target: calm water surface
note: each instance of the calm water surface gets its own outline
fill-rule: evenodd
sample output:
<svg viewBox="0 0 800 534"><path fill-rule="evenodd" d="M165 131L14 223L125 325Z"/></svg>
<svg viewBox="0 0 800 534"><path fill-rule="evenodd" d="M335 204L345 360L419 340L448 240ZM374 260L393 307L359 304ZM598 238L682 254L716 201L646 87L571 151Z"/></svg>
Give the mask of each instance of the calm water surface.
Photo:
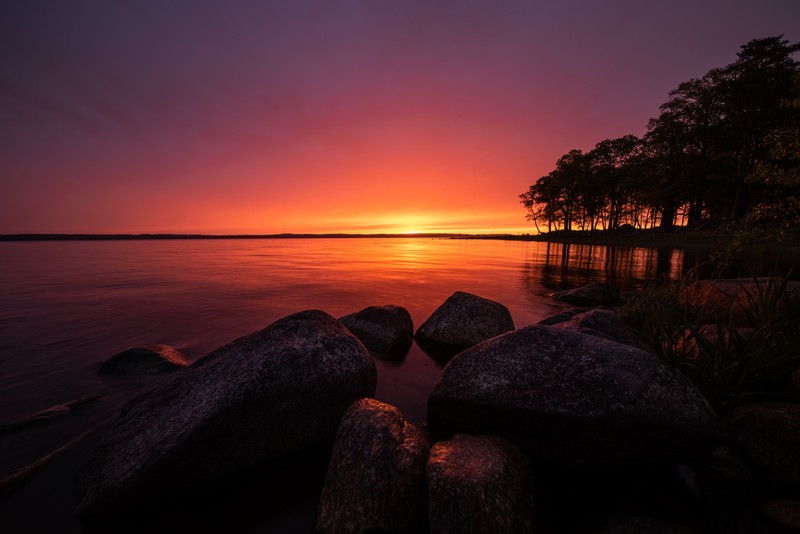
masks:
<svg viewBox="0 0 800 534"><path fill-rule="evenodd" d="M663 273L674 277L694 261L679 251L597 247L509 241L414 238L317 239L24 242L0 242L0 424L17 421L46 408L88 395L104 395L100 400L65 416L12 433L0 433L0 477L41 457L88 429L107 426L120 404L158 379L151 377L110 377L97 374L97 365L116 352L138 345L160 343L176 346L193 361L229 341L262 328L285 315L307 309L321 309L337 317L374 305L395 304L409 309L416 328L454 291L470 292L506 304L518 328L532 324L565 308L548 297L553 291L594 281L613 281L625 291ZM71 481L76 466L96 439L97 432L52 463L20 492L0 506L0 532L80 532L80 525L70 516L73 505ZM424 423L427 397L442 369L414 344L403 361L378 361L378 399L397 405L414 424Z"/></svg>

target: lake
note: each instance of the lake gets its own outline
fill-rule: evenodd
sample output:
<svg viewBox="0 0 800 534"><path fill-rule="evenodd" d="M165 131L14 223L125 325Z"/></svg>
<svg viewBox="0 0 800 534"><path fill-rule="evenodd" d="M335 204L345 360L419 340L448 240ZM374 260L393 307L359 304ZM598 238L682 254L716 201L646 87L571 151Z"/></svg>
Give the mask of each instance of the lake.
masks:
<svg viewBox="0 0 800 534"><path fill-rule="evenodd" d="M0 532L81 532L81 527L73 517L72 478L77 465L116 415L121 404L159 379L154 377L114 377L97 374L98 364L117 352L135 346L158 343L173 345L194 361L227 342L257 330L286 315L306 309L321 309L337 317L374 305L394 304L407 308L417 328L453 291L467 291L507 305L518 328L532 324L567 307L548 297L554 291L597 281L612 281L625 292L661 275L674 277L704 260L678 250L566 245L519 241L399 237L395 238L346 238L0 242L0 425L17 421L47 408L82 397L102 395L100 399L63 416L0 435L0 477L55 450L87 430L100 428L54 461L21 490L0 505ZM427 397L441 373L441 367L414 344L401 361L378 360L378 399L398 406L411 423L424 423ZM309 531L315 504L307 503L282 523L281 530ZM279 528L255 519L231 530L261 532Z"/></svg>

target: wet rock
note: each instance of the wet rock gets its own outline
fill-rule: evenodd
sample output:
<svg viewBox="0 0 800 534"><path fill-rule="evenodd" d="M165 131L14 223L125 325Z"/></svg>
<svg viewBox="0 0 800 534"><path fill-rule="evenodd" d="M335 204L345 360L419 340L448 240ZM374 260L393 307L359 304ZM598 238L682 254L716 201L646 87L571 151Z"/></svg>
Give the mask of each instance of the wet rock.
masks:
<svg viewBox="0 0 800 534"><path fill-rule="evenodd" d="M754 464L768 473L772 479L795 489L800 489L800 454L797 447L800 442L800 404L788 403L759 403L738 408L726 416L722 422L722 427L734 446Z"/></svg>
<svg viewBox="0 0 800 534"><path fill-rule="evenodd" d="M624 514L617 514L610 519L606 526L601 532L605 534L696 534L696 531L683 525L665 519L652 517L635 516Z"/></svg>
<svg viewBox="0 0 800 534"><path fill-rule="evenodd" d="M418 344L426 351L439 358L448 359L459 352L498 335L514 330L514 324L508 309L501 304L475 295L463 292L455 292L420 326L415 335Z"/></svg>
<svg viewBox="0 0 800 534"><path fill-rule="evenodd" d="M775 500L766 502L760 506L759 510L774 527L778 532L785 533L800 533L800 501L786 500Z"/></svg>
<svg viewBox="0 0 800 534"><path fill-rule="evenodd" d="M306 311L286 317L255 333L241 338L212 352L201 363L162 382L131 404L127 413L95 447L76 475L77 514L83 517L107 515L159 501L168 502L175 496L216 487L220 480L234 480L258 470L268 472L271 466L281 466L291 457L302 456L302 452L331 442L344 412L353 401L374 394L376 382L375 364L363 345L335 319L321 311Z"/></svg>
<svg viewBox="0 0 800 534"><path fill-rule="evenodd" d="M623 344L650 352L654 351L645 343L628 327L617 313L608 309L591 309L575 315L568 320L555 324L555 326L605 338Z"/></svg>
<svg viewBox="0 0 800 534"><path fill-rule="evenodd" d="M496 338L463 352L450 361L428 402L428 422L430 431L437 437L463 432L501 435L520 445L534 457L574 466L626 465L677 459L707 452L716 432L716 416L707 402L686 378L650 353L601 338L555 327L532 326Z"/></svg>
<svg viewBox="0 0 800 534"><path fill-rule="evenodd" d="M435 444L431 450L427 468L429 524L431 534L475 532L529 533L534 531L534 484L530 465L524 454L515 446L501 438L460 434L447 441Z"/></svg>
<svg viewBox="0 0 800 534"><path fill-rule="evenodd" d="M112 356L100 366L100 372L108 374L151 374L174 371L186 368L189 364L183 353L168 345L162 344L155 344L127 349Z"/></svg>
<svg viewBox="0 0 800 534"><path fill-rule="evenodd" d="M425 467L429 450L428 442L416 427L405 421L398 408L371 399L363 399L356 402L347 410L339 426L317 518L316 530L320 532L361 532L372 531L391 532L412 531L422 526L425 517L424 510Z"/></svg>
<svg viewBox="0 0 800 534"><path fill-rule="evenodd" d="M412 342L413 330L412 318L407 310L397 306L390 305L368 307L358 312L344 316L340 320L370 351L379 355L391 357L400 357L405 355Z"/></svg>
<svg viewBox="0 0 800 534"><path fill-rule="evenodd" d="M591 307L604 305L609 306L617 304L620 297L618 289L610 284L595 283L580 287L555 293L551 296L557 300L569 303L575 306L584 306Z"/></svg>

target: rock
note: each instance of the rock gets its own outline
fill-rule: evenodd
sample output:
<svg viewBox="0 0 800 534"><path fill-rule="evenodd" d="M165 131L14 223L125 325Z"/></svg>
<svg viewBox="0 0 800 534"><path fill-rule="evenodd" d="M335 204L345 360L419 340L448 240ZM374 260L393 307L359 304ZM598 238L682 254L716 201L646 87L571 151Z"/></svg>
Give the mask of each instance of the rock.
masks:
<svg viewBox="0 0 800 534"><path fill-rule="evenodd" d="M216 487L220 480L232 480L254 472L285 464L290 456L331 443L343 413L353 401L374 394L376 382L375 363L363 345L335 319L321 311L306 311L283 318L262 330L239 339L214 351L196 365L160 383L129 406L127 413L98 444L80 467L76 476L77 514L82 517L105 516L159 501L169 502L174 496Z"/></svg>
<svg viewBox="0 0 800 534"><path fill-rule="evenodd" d="M760 506L760 512L768 519L771 524L780 529L779 532L785 532L800 533L800 501L786 500L775 500L766 502Z"/></svg>
<svg viewBox="0 0 800 534"><path fill-rule="evenodd" d="M404 356L411 344L413 333L413 325L411 317L408 311L401 307L389 305L368 307L358 312L344 316L339 320L371 351L379 355L393 357Z"/></svg>
<svg viewBox="0 0 800 534"><path fill-rule="evenodd" d="M683 464L679 467L679 473L689 491L699 503L708 506L712 506L721 502L731 502L744 505L760 500L766 493L767 488L764 480L744 463L741 457L728 447L718 446L709 457L699 460L691 465Z"/></svg>
<svg viewBox="0 0 800 534"><path fill-rule="evenodd" d="M374 531L389 532L412 531L422 526L425 516L424 507L425 467L429 450L428 442L416 427L405 421L398 408L371 399L363 399L354 403L346 412L339 427L317 517L316 529L320 532L359 532Z"/></svg>
<svg viewBox="0 0 800 534"><path fill-rule="evenodd" d="M530 465L526 457L517 447L498 437L477 437L459 433L448 441L435 444L431 450L427 468L429 524L431 534L478 532L528 533L534 531L534 484Z"/></svg>
<svg viewBox="0 0 800 534"><path fill-rule="evenodd" d="M179 370L187 367L189 363L183 353L168 345L160 344L153 344L140 347L131 348L115 354L100 366L100 372L108 374L152 374Z"/></svg>
<svg viewBox="0 0 800 534"><path fill-rule="evenodd" d="M800 489L800 448L800 404L788 403L768 403L764 402L738 408L727 415L722 421L722 427L734 446L742 452L753 464L767 472L772 479L795 489Z"/></svg>
<svg viewBox="0 0 800 534"><path fill-rule="evenodd" d="M444 359L448 359L459 352L498 335L514 330L514 324L508 309L501 304L475 295L463 292L455 292L420 326L415 335L418 344L427 352Z"/></svg>
<svg viewBox="0 0 800 534"><path fill-rule="evenodd" d="M610 306L619 302L619 292L617 288L609 284L597 283L593 283L580 287L555 293L551 296L557 300L569 303L575 306L584 306L591 307L603 305Z"/></svg>
<svg viewBox="0 0 800 534"><path fill-rule="evenodd" d="M438 438L461 432L501 435L518 444L533 457L573 466L607 466L647 463L691 457L708 449L716 434L716 416L707 402L685 377L650 353L601 338L555 327L531 326L496 338L463 352L449 362L428 402L428 429Z"/></svg>
<svg viewBox="0 0 800 534"><path fill-rule="evenodd" d="M654 351L645 343L628 327L617 313L608 309L591 309L575 315L568 320L555 324L555 326L605 338L622 344L627 345L649 352Z"/></svg>
<svg viewBox="0 0 800 534"><path fill-rule="evenodd" d="M606 526L602 531L602 534L694 534L697 532L688 527L661 518L649 517L635 516L624 514L617 514L610 519Z"/></svg>
<svg viewBox="0 0 800 534"><path fill-rule="evenodd" d="M796 291L800 290L800 282L790 281L786 283L785 293L782 292L782 281L775 278L750 279L734 279L700 280L684 288L681 294L682 301L699 310L703 321L709 323L733 324L739 326L755 326L749 317L754 310L752 304L776 306L771 312L778 315L787 313L788 307L793 306Z"/></svg>
<svg viewBox="0 0 800 534"><path fill-rule="evenodd" d="M554 326L568 321L577 315L581 314L592 309L588 307L576 307L564 311L546 318L538 322L537 325L546 326Z"/></svg>

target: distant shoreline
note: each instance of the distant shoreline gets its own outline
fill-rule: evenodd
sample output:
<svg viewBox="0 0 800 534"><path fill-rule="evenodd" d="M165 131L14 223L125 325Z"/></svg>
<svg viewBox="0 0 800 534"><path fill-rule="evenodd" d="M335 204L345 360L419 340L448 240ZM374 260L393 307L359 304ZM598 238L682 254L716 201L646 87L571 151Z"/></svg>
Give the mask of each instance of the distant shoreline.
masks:
<svg viewBox="0 0 800 534"><path fill-rule="evenodd" d="M679 228L668 233L657 229L641 229L622 231L599 230L595 231L555 231L536 235L524 234L415 233L411 234L307 233L253 234L230 234L224 235L200 234L0 234L0 242L85 241L181 240L239 240L272 239L341 239L352 238L361 239L390 238L394 239L415 238L474 240L530 241L582 245L686 249L721 251L730 247L733 243L743 238L733 230L714 229L694 230ZM753 252L775 253L800 257L800 227L780 233L773 231L752 231L741 248Z"/></svg>
<svg viewBox="0 0 800 534"><path fill-rule="evenodd" d="M224 235L202 234L0 234L0 241L96 241L119 240L209 240L232 239L284 239L299 238L303 239L314 238L411 238L415 237L450 238L475 237L475 235L444 233L388 234L365 234L331 233L320 234L306 233L301 234L289 233L279 234L236 234Z"/></svg>

